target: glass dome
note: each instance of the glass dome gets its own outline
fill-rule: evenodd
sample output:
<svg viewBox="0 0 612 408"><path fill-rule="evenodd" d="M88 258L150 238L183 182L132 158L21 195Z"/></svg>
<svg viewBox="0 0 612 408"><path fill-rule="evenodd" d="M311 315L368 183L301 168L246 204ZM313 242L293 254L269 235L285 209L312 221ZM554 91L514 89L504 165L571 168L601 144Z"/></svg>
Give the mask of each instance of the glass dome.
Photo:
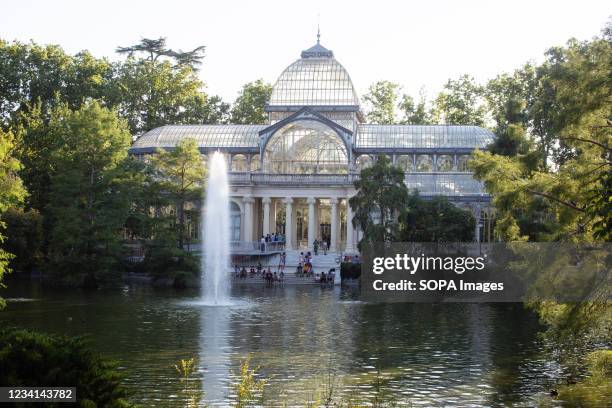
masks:
<svg viewBox="0 0 612 408"><path fill-rule="evenodd" d="M278 130L267 143L264 153L264 168L266 173L299 174L345 174L348 170L348 157L347 150L341 138L331 129L320 122L308 120L303 120L291 123Z"/></svg>
<svg viewBox="0 0 612 408"><path fill-rule="evenodd" d="M273 88L269 106L359 106L359 99L349 75L345 69L333 56L332 52L318 44L303 52L302 57L286 68L277 80Z"/></svg>

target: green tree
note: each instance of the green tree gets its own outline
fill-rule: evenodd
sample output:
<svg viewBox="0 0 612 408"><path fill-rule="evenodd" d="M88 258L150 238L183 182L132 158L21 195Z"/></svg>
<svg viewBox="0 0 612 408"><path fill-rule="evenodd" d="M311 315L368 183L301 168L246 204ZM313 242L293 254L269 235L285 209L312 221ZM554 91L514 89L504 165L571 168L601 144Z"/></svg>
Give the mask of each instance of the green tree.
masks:
<svg viewBox="0 0 612 408"><path fill-rule="evenodd" d="M24 44L19 42L9 43L0 39L0 110L0 125L8 126L17 113L23 112L36 105L45 113L51 109L59 99L73 109L78 109L88 98L103 99L109 91L108 87L113 75L113 69L110 61L93 57L89 52L84 51L72 56L56 45L48 45L44 46L33 43Z"/></svg>
<svg viewBox="0 0 612 408"><path fill-rule="evenodd" d="M25 211L21 208L11 207L2 214L1 219L6 225L7 236L3 245L4 249L15 256L10 265L13 270L25 272L30 272L34 268L41 265L43 261L43 238L44 234L42 224L42 217L38 211L33 209Z"/></svg>
<svg viewBox="0 0 612 408"><path fill-rule="evenodd" d="M188 66L197 71L197 67L201 64L204 57L205 46L199 46L190 51L173 50L167 47L165 37L154 39L142 38L139 43L129 46L116 48L116 52L120 54L127 54L130 58L138 54L144 54L147 61L156 62L161 59L171 59L175 61L177 65L181 65Z"/></svg>
<svg viewBox="0 0 612 408"><path fill-rule="evenodd" d="M396 114L399 98L399 84L388 81L378 81L370 86L367 94L362 97L366 103L367 111L366 116L368 121L372 123L383 124L393 124L397 122Z"/></svg>
<svg viewBox="0 0 612 408"><path fill-rule="evenodd" d="M0 217L10 208L19 206L23 201L26 195L26 191L18 175L21 164L14 156L14 137L12 133L8 132L3 132L0 128ZM8 267L9 262L14 256L0 247L0 287L3 287L2 282L4 275L11 271ZM5 222L0 221L0 244L7 238L4 235ZM0 296L0 310L4 307L5 303Z"/></svg>
<svg viewBox="0 0 612 408"><path fill-rule="evenodd" d="M411 242L470 242L474 240L475 219L470 211L459 208L454 205L444 196L437 196L429 200L422 199L417 192L410 195L405 207L399 218L399 232L398 237L400 241Z"/></svg>
<svg viewBox="0 0 612 408"><path fill-rule="evenodd" d="M492 196L498 219L496 228L504 240L536 240L582 242L611 241L612 190L610 184L612 169L612 125L610 121L610 95L612 91L612 43L608 24L602 37L585 42L570 40L566 46L549 50L545 64L536 68L538 81L530 110L533 123L533 131L538 143L533 149L543 157L545 164L538 167L530 166L521 152L514 156L502 156L487 152L476 152L470 164L476 178L481 179ZM536 310L547 327L544 336L554 349L554 353L573 375L587 362L584 350L601 348L610 336L610 320L612 305L603 300L572 303L538 302L529 305ZM548 227L546 232L532 237L520 224L516 213L532 213L534 208L539 208L539 216ZM601 299L601 291L606 289L605 285L596 285L586 299Z"/></svg>
<svg viewBox="0 0 612 408"><path fill-rule="evenodd" d="M176 226L176 246L183 251L187 237L186 218L187 205L202 199L204 190L205 168L196 141L192 139L182 139L172 151L160 150L151 160L157 182L156 191L166 195L175 212Z"/></svg>
<svg viewBox="0 0 612 408"><path fill-rule="evenodd" d="M110 101L113 106L117 106L120 116L127 119L132 133L137 134L163 125L174 124L220 123L226 121L229 109L229 105L221 101L220 97L210 96L203 92L204 85L199 79L193 69L187 65L176 66L168 61L146 60L141 60L131 57L122 63L117 65L116 79Z"/></svg>
<svg viewBox="0 0 612 408"><path fill-rule="evenodd" d="M246 124L263 124L267 123L267 115L264 109L270 98L272 93L272 85L264 82L261 78L256 81L251 82L244 85L231 110L231 123Z"/></svg>
<svg viewBox="0 0 612 408"><path fill-rule="evenodd" d="M414 125L424 125L433 124L431 115L427 108L427 104L426 95L422 89L419 96L419 100L416 104L414 99L409 95L403 95L399 104L399 108L402 113L402 118L400 123Z"/></svg>
<svg viewBox="0 0 612 408"><path fill-rule="evenodd" d="M375 164L361 171L361 178L354 183L358 193L350 199L349 203L355 214L353 220L347 220L355 226L361 228L364 233L363 239L359 244L361 249L364 242L387 242L395 240L397 236L397 218L408 200L408 190L404 182L404 171L392 165L390 160L385 156L379 156Z"/></svg>
<svg viewBox="0 0 612 408"><path fill-rule="evenodd" d="M116 114L94 101L84 105L80 110L69 112L57 127L56 135L62 141L54 156L56 170L51 179L50 212L54 219L50 248L52 262L58 272L78 272L76 276L62 275L68 280L79 285L93 285L101 278L106 278L105 272L112 272L121 253L120 233L127 217L130 204L130 192L123 188L122 179L125 175L124 167L131 138L125 122L118 118Z"/></svg>
<svg viewBox="0 0 612 408"><path fill-rule="evenodd" d="M485 88L485 96L496 125L494 131L496 137L494 143L489 148L493 153L512 156L519 154L525 155L530 149L531 143L527 136L527 130L531 122L530 107L533 103L534 94L536 85L535 72L535 67L527 63L526 65L510 74L502 74L489 81Z"/></svg>
<svg viewBox="0 0 612 408"><path fill-rule="evenodd" d="M483 97L484 93L483 87L479 85L475 82L474 78L468 75L462 75L456 80L449 79L442 90L433 102L432 116L436 123L443 123L451 125L469 125L484 126L486 122L486 118L487 112Z"/></svg>

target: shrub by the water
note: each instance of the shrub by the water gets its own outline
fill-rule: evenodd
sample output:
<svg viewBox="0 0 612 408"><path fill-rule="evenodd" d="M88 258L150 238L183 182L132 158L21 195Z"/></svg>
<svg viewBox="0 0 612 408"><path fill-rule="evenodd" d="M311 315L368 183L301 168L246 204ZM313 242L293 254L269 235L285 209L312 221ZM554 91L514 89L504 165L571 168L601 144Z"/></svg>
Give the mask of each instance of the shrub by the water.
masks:
<svg viewBox="0 0 612 408"><path fill-rule="evenodd" d="M84 408L107 407L132 407L133 405L127 400L128 394L121 384L122 378L112 363L104 360L89 348L84 338L51 335L23 329L9 328L0 330L0 386L21 386L38 387L69 386L76 387L76 396L78 405ZM49 404L46 406L55 406L60 404Z"/></svg>
<svg viewBox="0 0 612 408"><path fill-rule="evenodd" d="M350 279L359 279L361 275L361 263L343 262L341 265L341 280Z"/></svg>

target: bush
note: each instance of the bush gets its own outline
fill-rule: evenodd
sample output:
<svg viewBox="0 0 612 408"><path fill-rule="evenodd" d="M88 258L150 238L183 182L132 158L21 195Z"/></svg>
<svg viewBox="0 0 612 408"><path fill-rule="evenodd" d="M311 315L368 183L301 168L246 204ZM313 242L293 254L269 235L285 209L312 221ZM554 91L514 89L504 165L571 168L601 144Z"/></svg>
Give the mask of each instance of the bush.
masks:
<svg viewBox="0 0 612 408"><path fill-rule="evenodd" d="M361 275L361 263L343 262L341 265L341 280L350 279L359 279Z"/></svg>
<svg viewBox="0 0 612 408"><path fill-rule="evenodd" d="M88 347L86 341L81 337L73 337L50 335L29 330L10 328L0 330L0 386L23 386L38 387L75 386L77 402L81 407L129 407L134 406L127 401L128 393L121 385L121 377L112 364L102 359Z"/></svg>

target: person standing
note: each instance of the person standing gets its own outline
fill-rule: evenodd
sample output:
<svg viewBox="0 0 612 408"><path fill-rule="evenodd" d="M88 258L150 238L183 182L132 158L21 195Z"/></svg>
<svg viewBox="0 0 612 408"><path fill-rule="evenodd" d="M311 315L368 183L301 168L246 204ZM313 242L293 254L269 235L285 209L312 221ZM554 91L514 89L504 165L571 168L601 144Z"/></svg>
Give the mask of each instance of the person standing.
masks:
<svg viewBox="0 0 612 408"><path fill-rule="evenodd" d="M319 242L316 238L313 243L314 255L318 255L319 243Z"/></svg>

